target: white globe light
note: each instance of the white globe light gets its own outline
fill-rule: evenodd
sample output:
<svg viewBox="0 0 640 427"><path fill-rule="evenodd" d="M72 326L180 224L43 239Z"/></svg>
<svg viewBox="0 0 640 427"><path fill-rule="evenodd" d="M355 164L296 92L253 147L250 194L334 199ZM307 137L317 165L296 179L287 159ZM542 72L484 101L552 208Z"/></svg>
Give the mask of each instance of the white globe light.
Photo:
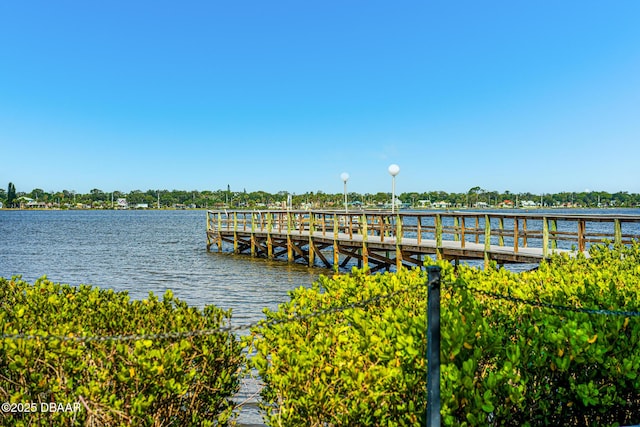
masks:
<svg viewBox="0 0 640 427"><path fill-rule="evenodd" d="M400 167L396 164L393 164L389 166L388 171L391 175L395 177L399 172L400 171Z"/></svg>
<svg viewBox="0 0 640 427"><path fill-rule="evenodd" d="M348 173L344 172L340 175L341 180L344 182L346 182L350 177Z"/></svg>

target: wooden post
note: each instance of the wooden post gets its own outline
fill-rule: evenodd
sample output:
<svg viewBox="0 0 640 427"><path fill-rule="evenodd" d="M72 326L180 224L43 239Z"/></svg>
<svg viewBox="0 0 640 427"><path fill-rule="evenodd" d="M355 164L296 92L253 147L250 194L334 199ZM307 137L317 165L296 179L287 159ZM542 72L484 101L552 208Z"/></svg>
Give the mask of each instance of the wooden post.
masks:
<svg viewBox="0 0 640 427"><path fill-rule="evenodd" d="M338 235L339 231L338 222L338 214L334 212L333 217L333 265L334 271L338 272L339 264L339 248Z"/></svg>
<svg viewBox="0 0 640 427"><path fill-rule="evenodd" d="M388 230L390 228L386 226L389 225L389 218L390 217L386 216L384 218L384 237L388 237ZM382 239L381 241L383 241Z"/></svg>
<svg viewBox="0 0 640 427"><path fill-rule="evenodd" d="M256 256L256 242L255 238L256 238L255 234L256 228L255 220L256 216L255 213L251 212L251 238L249 239L251 250L251 256Z"/></svg>
<svg viewBox="0 0 640 427"><path fill-rule="evenodd" d="M271 235L272 231L273 223L273 213L269 212L268 214L267 212L267 255L268 259L273 259L273 244Z"/></svg>
<svg viewBox="0 0 640 427"><path fill-rule="evenodd" d="M362 247L362 258L363 268L368 271L368 254L367 243L368 239L367 220L366 214L363 213L361 218L362 228L362 236L363 240Z"/></svg>
<svg viewBox="0 0 640 427"><path fill-rule="evenodd" d="M479 242L479 216L476 215L475 220L475 243L478 244Z"/></svg>
<svg viewBox="0 0 640 427"><path fill-rule="evenodd" d="M290 263L294 261L293 254L293 245L291 237L292 228L291 213L287 211L287 259Z"/></svg>
<svg viewBox="0 0 640 427"><path fill-rule="evenodd" d="M238 226L237 216L237 212L233 212L233 220L234 240L234 244L233 242L234 248L234 252L235 254L239 253L238 246L238 236L237 231L238 233L237 224Z"/></svg>
<svg viewBox="0 0 640 427"><path fill-rule="evenodd" d="M465 226L466 218L462 216L460 217L461 231L461 248L464 249L465 247L466 238L465 233Z"/></svg>
<svg viewBox="0 0 640 427"><path fill-rule="evenodd" d="M213 243L210 234L213 230L212 231L211 220L211 212L207 211L206 222L206 228L207 234L206 232L207 238L207 242L206 249L207 247L207 252L210 252L210 249Z"/></svg>
<svg viewBox="0 0 640 427"><path fill-rule="evenodd" d="M504 217L500 216L498 219L499 225L498 223L499 231L499 246L504 246L504 234L503 236L504 230Z"/></svg>
<svg viewBox="0 0 640 427"><path fill-rule="evenodd" d="M422 239L422 235L421 222L422 216L417 216L417 244L420 245L421 245Z"/></svg>
<svg viewBox="0 0 640 427"><path fill-rule="evenodd" d="M614 241L615 245L621 245L622 243L622 235L621 224L620 220L616 218L615 220L614 218Z"/></svg>
<svg viewBox="0 0 640 427"><path fill-rule="evenodd" d="M579 219L578 222L578 248L580 252L584 252L586 249L586 241L585 237L586 227L585 220L583 219Z"/></svg>
<svg viewBox="0 0 640 427"><path fill-rule="evenodd" d="M548 257L549 232L549 228L548 221L546 217L543 217L543 241L542 243L543 257L546 258Z"/></svg>
<svg viewBox="0 0 640 427"><path fill-rule="evenodd" d="M527 238L527 218L523 218L523 246L525 249L528 245Z"/></svg>
<svg viewBox="0 0 640 427"><path fill-rule="evenodd" d="M313 266L315 261L314 258L315 253L314 246L314 241L313 237L315 225L314 216L313 212L309 211L309 238L308 249L309 267Z"/></svg>
<svg viewBox="0 0 640 427"><path fill-rule="evenodd" d="M518 254L519 240L519 220L516 216L514 219L514 230L513 234L514 238L514 244L513 249L514 247L514 253Z"/></svg>
<svg viewBox="0 0 640 427"><path fill-rule="evenodd" d="M250 239L250 252L252 257L256 255L255 233L255 213L251 212L251 218Z"/></svg>
<svg viewBox="0 0 640 427"><path fill-rule="evenodd" d="M455 215L453 219L454 223L453 225L454 227L454 241L460 241L459 221L459 218L456 216Z"/></svg>
<svg viewBox="0 0 640 427"><path fill-rule="evenodd" d="M488 270L490 259L490 248L491 228L489 215L485 215L485 219L484 242L484 268ZM478 221L478 217L476 217L476 221ZM478 234L475 236L478 237Z"/></svg>
<svg viewBox="0 0 640 427"><path fill-rule="evenodd" d="M443 259L442 248L442 241L443 235L442 237L443 232L442 219L440 214L436 214L434 219L435 221L435 229L436 251L436 258L439 260Z"/></svg>
<svg viewBox="0 0 640 427"><path fill-rule="evenodd" d="M551 231L550 235L551 241L551 245L552 249L557 249L557 237L556 233L557 229L557 220L555 219L551 219L550 221Z"/></svg>
<svg viewBox="0 0 640 427"><path fill-rule="evenodd" d="M303 213L299 213L298 218L298 230L300 235L302 235L302 233L304 226L304 217Z"/></svg>
<svg viewBox="0 0 640 427"><path fill-rule="evenodd" d="M222 242L221 225L222 221L221 219L222 215L221 212L218 212L218 219L217 217L218 223L218 242L217 240L218 246L218 252L221 252L222 248Z"/></svg>

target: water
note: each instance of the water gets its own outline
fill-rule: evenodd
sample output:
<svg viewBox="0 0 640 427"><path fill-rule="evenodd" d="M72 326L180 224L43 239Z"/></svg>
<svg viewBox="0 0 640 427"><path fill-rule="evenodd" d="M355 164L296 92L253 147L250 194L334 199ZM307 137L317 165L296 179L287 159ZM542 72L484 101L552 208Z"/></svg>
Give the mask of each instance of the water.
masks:
<svg viewBox="0 0 640 427"><path fill-rule="evenodd" d="M170 288L177 297L196 307L213 304L226 309L232 309L234 321L241 324L262 319L262 307L275 308L287 299L287 292L299 286L307 286L327 270L309 269L304 266L206 251L205 216L204 211L0 211L0 276L7 277L18 274L30 282L43 275L54 281L72 284L89 284L118 291L128 291L133 299L144 299L150 291L160 295Z"/></svg>
<svg viewBox="0 0 640 427"><path fill-rule="evenodd" d="M206 251L206 213L202 211L18 211L0 210L0 276L8 278L18 274L30 283L45 274L49 280L75 285L86 284L128 292L133 299L147 298L149 291L161 296L167 289L171 289L175 296L193 306L202 307L211 304L232 311L232 325L242 325L262 319L264 306L275 310L278 304L288 300L288 291L300 286L308 286L320 275L329 271L318 268L310 269L301 265ZM262 425L255 398L258 386L254 380L246 379L238 399L242 401L249 399L250 403L242 408L240 422L245 425Z"/></svg>

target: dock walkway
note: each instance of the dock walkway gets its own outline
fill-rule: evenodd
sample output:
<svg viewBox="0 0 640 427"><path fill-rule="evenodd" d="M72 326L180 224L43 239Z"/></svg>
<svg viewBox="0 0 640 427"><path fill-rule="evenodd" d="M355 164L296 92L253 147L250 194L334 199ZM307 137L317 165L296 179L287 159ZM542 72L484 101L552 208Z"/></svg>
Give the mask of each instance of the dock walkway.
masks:
<svg viewBox="0 0 640 427"><path fill-rule="evenodd" d="M586 215L574 214L554 215L525 212L521 213L473 212L462 211L450 212L424 211L420 212L360 211L316 211L280 210L258 211L236 210L232 211L207 211L207 250L215 246L222 252L224 243L231 245L234 253L244 253L292 262L303 261L310 266L319 264L329 268L343 267L354 258L360 266L376 271L393 266L422 266L425 256L458 261L475 259L484 261L486 267L491 260L501 264L516 263L537 263L554 253L565 252L574 255L580 252L587 253L590 244L606 242L629 245L633 240L640 240L640 216L624 215Z"/></svg>

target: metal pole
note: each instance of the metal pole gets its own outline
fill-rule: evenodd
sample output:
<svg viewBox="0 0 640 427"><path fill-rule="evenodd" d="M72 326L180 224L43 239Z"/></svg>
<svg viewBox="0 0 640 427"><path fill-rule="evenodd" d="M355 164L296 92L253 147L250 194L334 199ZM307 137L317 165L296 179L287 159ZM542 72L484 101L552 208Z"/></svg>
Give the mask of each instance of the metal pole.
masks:
<svg viewBox="0 0 640 427"><path fill-rule="evenodd" d="M344 202L345 212L348 212L347 190L347 182L349 178L349 174L347 172L343 172L340 176L340 177L344 184Z"/></svg>
<svg viewBox="0 0 640 427"><path fill-rule="evenodd" d="M439 427L441 424L441 416L440 409L441 405L440 394L440 288L441 268L436 266L430 266L427 268L428 274L428 290L427 333L427 414L426 427Z"/></svg>
<svg viewBox="0 0 640 427"><path fill-rule="evenodd" d="M395 209L395 176L392 176L392 201L391 199L392 214L394 213Z"/></svg>
<svg viewBox="0 0 640 427"><path fill-rule="evenodd" d="M398 165L397 164L393 164L389 166L388 171L392 177L392 201L391 199L392 207L392 214L394 213L395 209L395 176L399 173L400 169Z"/></svg>
<svg viewBox="0 0 640 427"><path fill-rule="evenodd" d="M344 200L345 212L348 212L348 208L347 193L347 182L345 179L344 184Z"/></svg>

